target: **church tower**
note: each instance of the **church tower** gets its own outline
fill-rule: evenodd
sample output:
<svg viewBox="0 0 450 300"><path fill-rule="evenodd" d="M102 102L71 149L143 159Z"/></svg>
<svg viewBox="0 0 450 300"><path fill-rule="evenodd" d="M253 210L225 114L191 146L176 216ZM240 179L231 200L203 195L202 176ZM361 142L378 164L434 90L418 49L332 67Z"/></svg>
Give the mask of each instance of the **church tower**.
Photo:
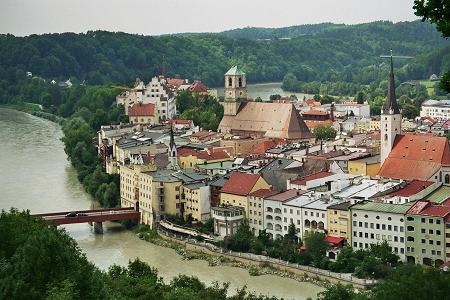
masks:
<svg viewBox="0 0 450 300"><path fill-rule="evenodd" d="M177 161L177 152L176 145L174 139L173 130L173 126L171 122L170 133L170 139L168 153L169 163L168 168L174 170L178 170L180 169L178 164Z"/></svg>
<svg viewBox="0 0 450 300"><path fill-rule="evenodd" d="M398 105L396 100L395 89L395 83L393 67L393 60L392 53L391 51L390 62L390 71L388 85L388 91L387 95L386 102L382 108L381 112L380 123L381 139L380 152L381 166L388 156L392 149L397 134L401 134L401 128L402 116Z"/></svg>
<svg viewBox="0 0 450 300"><path fill-rule="evenodd" d="M240 70L236 65L229 70L225 74L224 102L223 104L224 108L224 115L232 116L236 115L240 106L240 99L247 99L246 78L245 73Z"/></svg>

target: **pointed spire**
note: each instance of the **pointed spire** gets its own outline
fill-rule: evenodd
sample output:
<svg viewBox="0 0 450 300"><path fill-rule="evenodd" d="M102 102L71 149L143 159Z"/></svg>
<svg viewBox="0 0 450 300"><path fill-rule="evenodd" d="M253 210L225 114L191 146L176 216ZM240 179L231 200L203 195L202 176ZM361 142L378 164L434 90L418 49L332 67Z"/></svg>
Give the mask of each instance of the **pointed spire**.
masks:
<svg viewBox="0 0 450 300"><path fill-rule="evenodd" d="M173 130L173 119L172 122L170 124L170 141L169 146L170 150L171 150L176 147L174 139Z"/></svg>
<svg viewBox="0 0 450 300"><path fill-rule="evenodd" d="M388 85L388 90L386 102L383 108L383 113L386 114L400 114L400 111L396 100L395 89L395 82L393 64L393 58L392 51L391 49L390 56L390 71Z"/></svg>

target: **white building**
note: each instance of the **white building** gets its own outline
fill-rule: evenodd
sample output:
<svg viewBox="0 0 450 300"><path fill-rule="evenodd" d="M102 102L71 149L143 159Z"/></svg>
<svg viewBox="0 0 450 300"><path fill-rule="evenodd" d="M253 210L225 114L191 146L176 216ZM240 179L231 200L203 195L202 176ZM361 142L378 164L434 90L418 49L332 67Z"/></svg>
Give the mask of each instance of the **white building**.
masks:
<svg viewBox="0 0 450 300"><path fill-rule="evenodd" d="M351 246L356 250L369 248L371 244L378 244L387 241L393 252L398 255L403 262L406 258L405 253L405 213L410 207L410 205L391 204L371 202L363 202L351 206L350 209L351 222L350 226L351 236Z"/></svg>
<svg viewBox="0 0 450 300"><path fill-rule="evenodd" d="M310 193L305 193L283 203L282 205L283 217L282 215L283 221L283 235L286 235L288 233L289 225L294 224L296 228L296 233L299 238L303 238L304 232L304 219L302 207L307 204L315 201L313 193L309 192Z"/></svg>
<svg viewBox="0 0 450 300"><path fill-rule="evenodd" d="M370 107L368 103L360 104L357 103L352 101L348 101L348 102L339 103L335 103L334 106L334 110L335 116L353 115L352 114L352 112L355 117L366 118L370 118ZM315 107L315 109L316 109L329 112L331 109L331 104L325 104Z"/></svg>
<svg viewBox="0 0 450 300"><path fill-rule="evenodd" d="M450 100L427 100L422 104L420 113L420 117L430 117L436 120L441 121L445 121L450 119Z"/></svg>

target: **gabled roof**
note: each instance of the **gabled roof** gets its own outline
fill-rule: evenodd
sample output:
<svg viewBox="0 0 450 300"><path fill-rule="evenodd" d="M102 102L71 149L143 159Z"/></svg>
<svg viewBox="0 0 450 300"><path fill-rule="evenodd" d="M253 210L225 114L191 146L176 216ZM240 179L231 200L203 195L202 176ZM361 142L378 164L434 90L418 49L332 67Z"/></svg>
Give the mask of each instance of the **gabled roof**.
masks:
<svg viewBox="0 0 450 300"><path fill-rule="evenodd" d="M155 104L151 103L144 104L140 102L135 104L128 109L128 115L131 116L154 116L155 114L155 108L156 108Z"/></svg>
<svg viewBox="0 0 450 300"><path fill-rule="evenodd" d="M450 206L438 205L430 203L432 202L424 201L418 201L414 203L414 204L407 212L407 214L414 215L428 216L435 217L445 217L449 215L450 213Z"/></svg>
<svg viewBox="0 0 450 300"><path fill-rule="evenodd" d="M271 140L267 140L263 141L254 148L251 152L253 154L265 154L267 150L268 150L275 147L279 144L277 141Z"/></svg>
<svg viewBox="0 0 450 300"><path fill-rule="evenodd" d="M413 180L406 185L402 188L401 189L389 194L391 196L397 196L408 197L416 194L425 189L433 184L433 182L427 181Z"/></svg>
<svg viewBox="0 0 450 300"><path fill-rule="evenodd" d="M324 116L328 115L328 113L324 111L312 109L313 110L306 111L301 114L306 115L315 115Z"/></svg>
<svg viewBox="0 0 450 300"><path fill-rule="evenodd" d="M221 132L245 131L246 132L262 132L266 138L298 140L303 139L309 139L312 135L311 133L296 109L293 104L254 102L243 102L240 106L239 110L236 116L232 116L224 115L219 126Z"/></svg>
<svg viewBox="0 0 450 300"><path fill-rule="evenodd" d="M404 135L397 135L395 139L393 148L389 155L383 164L378 174L382 177L409 180L418 180L427 181L438 171L441 166L450 164L450 152L449 143L446 137L440 137L424 134L406 134Z"/></svg>
<svg viewBox="0 0 450 300"><path fill-rule="evenodd" d="M246 74L240 69L239 69L237 65L235 65L226 72L225 75L234 76L242 76Z"/></svg>
<svg viewBox="0 0 450 300"><path fill-rule="evenodd" d="M260 174L255 174L239 172L233 172L228 181L224 185L221 190L222 193L225 193L245 196L249 194L261 176Z"/></svg>
<svg viewBox="0 0 450 300"><path fill-rule="evenodd" d="M203 83L199 81L195 81L188 89L190 90L188 91L194 92L205 93L209 90L208 89Z"/></svg>

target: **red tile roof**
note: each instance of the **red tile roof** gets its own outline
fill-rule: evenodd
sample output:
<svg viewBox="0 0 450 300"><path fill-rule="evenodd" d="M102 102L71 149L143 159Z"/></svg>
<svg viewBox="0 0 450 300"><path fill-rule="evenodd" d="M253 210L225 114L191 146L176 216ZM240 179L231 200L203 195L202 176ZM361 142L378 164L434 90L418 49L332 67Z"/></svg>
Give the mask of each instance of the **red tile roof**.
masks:
<svg viewBox="0 0 450 300"><path fill-rule="evenodd" d="M333 125L333 121L329 119L325 120L304 120L304 121L306 125L309 129L313 129L320 125L328 125L332 126Z"/></svg>
<svg viewBox="0 0 450 300"><path fill-rule="evenodd" d="M257 197L262 198L268 197L279 193L280 192L274 189L260 189L256 191L249 194L249 196Z"/></svg>
<svg viewBox="0 0 450 300"><path fill-rule="evenodd" d="M200 81L195 81L189 88L188 87L189 91L193 92L206 93L208 90L206 86Z"/></svg>
<svg viewBox="0 0 450 300"><path fill-rule="evenodd" d="M267 150L268 150L277 146L278 144L279 143L273 140L265 140L267 141L263 141L254 148L251 153L254 154L265 154Z"/></svg>
<svg viewBox="0 0 450 300"><path fill-rule="evenodd" d="M418 193L424 189L432 185L434 183L429 181L425 181L413 180L399 190L391 193L388 195L393 196L397 196L408 197L414 195Z"/></svg>
<svg viewBox="0 0 450 300"><path fill-rule="evenodd" d="M446 137L440 137L424 134L407 134L403 135L397 135L395 139L393 148L388 157L385 161L378 174L382 177L409 180L421 180L426 181L432 177L439 169L443 165L450 164L450 152L449 143Z"/></svg>
<svg viewBox="0 0 450 300"><path fill-rule="evenodd" d="M303 100L303 105L310 106L319 106L322 104L318 101L310 100L305 100L304 102Z"/></svg>
<svg viewBox="0 0 450 300"><path fill-rule="evenodd" d="M337 245L341 244L344 240L346 238L340 237L336 237L327 235L325 239L326 242L332 244Z"/></svg>
<svg viewBox="0 0 450 300"><path fill-rule="evenodd" d="M299 185L304 185L309 181L317 179L324 178L335 174L328 172L319 172L293 181L291 183Z"/></svg>
<svg viewBox="0 0 450 300"><path fill-rule="evenodd" d="M190 125L191 125L193 121L191 120L175 119L171 119L173 120L169 120L168 123L171 124Z"/></svg>
<svg viewBox="0 0 450 300"><path fill-rule="evenodd" d="M155 108L156 108L155 104L152 103L144 104L140 102L135 104L129 108L128 113L129 116L154 116L155 114Z"/></svg>
<svg viewBox="0 0 450 300"><path fill-rule="evenodd" d="M169 78L167 78L167 82L168 84L177 88L182 85L187 83L187 80L185 79Z"/></svg>
<svg viewBox="0 0 450 300"><path fill-rule="evenodd" d="M291 189L292 190L288 190L285 192L273 195L274 196L267 197L267 199L274 201L279 201L283 202L289 200L306 193L308 191L303 190Z"/></svg>
<svg viewBox="0 0 450 300"><path fill-rule="evenodd" d="M323 111L319 110L313 110L315 109L311 110L301 113L303 114L301 115L328 115L328 112Z"/></svg>
<svg viewBox="0 0 450 300"><path fill-rule="evenodd" d="M443 217L443 218L449 215L450 215L450 206L436 205L431 203L427 201L417 201L407 212L407 214L418 215L436 217Z"/></svg>
<svg viewBox="0 0 450 300"><path fill-rule="evenodd" d="M230 158L230 155L226 152L222 150L214 152L206 151L199 151L192 154L193 155L197 157L198 159L202 159L208 161L215 160L226 159Z"/></svg>
<svg viewBox="0 0 450 300"><path fill-rule="evenodd" d="M261 176L260 174L255 174L239 172L233 172L228 181L224 185L221 190L222 193L225 193L245 196L249 194Z"/></svg>
<svg viewBox="0 0 450 300"><path fill-rule="evenodd" d="M204 131L199 131L197 132L192 134L191 137L205 138L210 136L218 134L216 132Z"/></svg>

